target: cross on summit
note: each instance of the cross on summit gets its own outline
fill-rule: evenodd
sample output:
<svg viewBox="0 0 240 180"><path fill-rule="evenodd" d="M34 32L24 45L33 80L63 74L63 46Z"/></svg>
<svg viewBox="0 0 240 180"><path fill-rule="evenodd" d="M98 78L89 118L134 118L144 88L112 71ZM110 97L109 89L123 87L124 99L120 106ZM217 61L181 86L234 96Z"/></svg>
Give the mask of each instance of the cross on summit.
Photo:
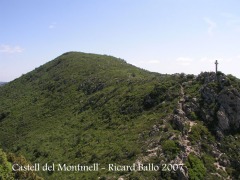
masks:
<svg viewBox="0 0 240 180"><path fill-rule="evenodd" d="M216 73L217 75L218 68L218 64L219 64L217 60L215 61L216 69Z"/></svg>

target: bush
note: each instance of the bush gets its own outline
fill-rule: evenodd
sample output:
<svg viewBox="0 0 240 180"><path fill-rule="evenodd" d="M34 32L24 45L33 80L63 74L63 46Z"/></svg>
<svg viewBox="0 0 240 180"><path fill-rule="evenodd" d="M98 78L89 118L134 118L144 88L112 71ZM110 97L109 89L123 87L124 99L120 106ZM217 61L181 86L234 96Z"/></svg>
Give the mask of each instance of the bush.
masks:
<svg viewBox="0 0 240 180"><path fill-rule="evenodd" d="M214 142L215 140L214 138L205 126L200 123L199 123L195 125L194 125L191 130L191 132L189 136L190 139L193 144L196 144L198 142L202 142L202 140L206 140L208 142Z"/></svg>
<svg viewBox="0 0 240 180"><path fill-rule="evenodd" d="M0 179L14 179L13 176L11 168L11 162L10 164L7 160L7 157L5 153L5 152L2 151L2 149L0 149Z"/></svg>
<svg viewBox="0 0 240 180"><path fill-rule="evenodd" d="M193 120L197 120L198 118L196 114L194 113L196 112L191 112L190 115L190 119Z"/></svg>
<svg viewBox="0 0 240 180"><path fill-rule="evenodd" d="M190 179L195 180L200 180L204 179L204 178L206 174L206 169L202 161L196 156L192 154L191 153L188 157L188 160L186 164L188 168L189 176Z"/></svg>
<svg viewBox="0 0 240 180"><path fill-rule="evenodd" d="M31 171L15 171L14 174L15 179L31 179L42 180L44 179L35 174L35 172ZM7 156L8 161L12 163L12 164L16 164L14 163L25 166L27 165L31 165L32 164L28 161L27 161L25 157L21 155L20 156L16 156L16 155L12 153L8 153Z"/></svg>
<svg viewBox="0 0 240 180"><path fill-rule="evenodd" d="M215 159L213 157L206 154L205 153L202 157L203 159L204 165L207 169L208 172L215 172L216 171L215 164L214 166Z"/></svg>
<svg viewBox="0 0 240 180"><path fill-rule="evenodd" d="M167 140L163 142L162 147L163 150L166 155L169 156L170 159L174 158L179 152L180 151L176 143L172 140Z"/></svg>

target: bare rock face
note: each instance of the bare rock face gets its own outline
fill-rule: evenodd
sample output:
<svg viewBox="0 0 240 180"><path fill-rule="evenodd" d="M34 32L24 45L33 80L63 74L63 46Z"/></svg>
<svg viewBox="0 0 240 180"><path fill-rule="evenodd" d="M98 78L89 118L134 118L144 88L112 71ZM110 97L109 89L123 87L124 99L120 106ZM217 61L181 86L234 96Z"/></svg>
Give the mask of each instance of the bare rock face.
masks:
<svg viewBox="0 0 240 180"><path fill-rule="evenodd" d="M182 132L184 131L185 123L184 119L178 115L174 115L172 119L173 124L175 127L177 129Z"/></svg>
<svg viewBox="0 0 240 180"><path fill-rule="evenodd" d="M225 167L230 165L230 161L229 161L228 157L227 157L224 155L222 155L219 159L219 163L220 165Z"/></svg>
<svg viewBox="0 0 240 180"><path fill-rule="evenodd" d="M182 170L179 170L176 172L178 176L177 175L178 179L179 180L188 180L189 178L188 173L188 169L185 167L184 166Z"/></svg>
<svg viewBox="0 0 240 180"><path fill-rule="evenodd" d="M176 109L175 108L174 113L179 115L181 117L185 117L185 112L181 109Z"/></svg>
<svg viewBox="0 0 240 180"><path fill-rule="evenodd" d="M213 102L215 102L216 98L217 98L217 94L215 93L214 89L211 88L206 86L203 86L201 90L200 89L201 93L202 97L203 97L205 102L209 104Z"/></svg>
<svg viewBox="0 0 240 180"><path fill-rule="evenodd" d="M218 133L216 134L222 134L236 131L240 129L240 94L237 89L231 86L227 78L224 74L217 75L214 73L202 73L198 78L198 80L202 81L204 84L200 90L201 95L203 104L201 108L201 115L204 120L208 123L213 125Z"/></svg>
<svg viewBox="0 0 240 180"><path fill-rule="evenodd" d="M230 88L232 89L225 89L220 93L218 98L217 100L220 105L220 108L218 112L218 118L221 128L219 129L225 130L229 130L231 129L235 131L239 129L240 127L240 93L234 88Z"/></svg>
<svg viewBox="0 0 240 180"><path fill-rule="evenodd" d="M222 132L223 131L228 130L230 128L229 124L229 120L226 114L224 109L221 107L217 113L218 122L218 126Z"/></svg>

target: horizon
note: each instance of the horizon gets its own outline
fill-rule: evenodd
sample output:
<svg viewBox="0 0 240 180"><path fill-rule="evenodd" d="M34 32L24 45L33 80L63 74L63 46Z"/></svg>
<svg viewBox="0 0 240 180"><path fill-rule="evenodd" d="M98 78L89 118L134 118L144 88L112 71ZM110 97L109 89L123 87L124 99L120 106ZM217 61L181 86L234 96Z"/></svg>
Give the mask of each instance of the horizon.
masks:
<svg viewBox="0 0 240 180"><path fill-rule="evenodd" d="M1 81L1 80L0 78L0 83L8 83L15 80L16 79L20 78L21 76L31 72L32 71L37 68L41 66L46 64L47 63L64 54L70 52L76 52L81 53L100 55L104 55L111 56L113 57L123 59L120 57L116 57L111 55L103 54L99 54L91 53L76 51L69 51L64 53L63 53L60 55L49 61L48 61L45 63L36 67L33 69L25 73L24 73L17 77L9 81ZM130 65L133 65L138 68L141 68L144 70L146 70L153 73L165 74L170 75L179 74L183 73L187 75L193 75L197 76L202 73L205 72L215 72L215 67L216 69L215 61L216 61L215 59L214 64L213 70L209 71L201 71L201 72L197 74L193 74L181 72L171 73L163 73L159 72L151 71L147 69L142 68L143 67L139 67L133 64ZM220 69L219 71L219 64L220 64L218 60L218 72L222 72L223 73ZM130 64L131 63L128 63L125 59L122 60L126 61L126 63ZM225 74L228 75L230 74Z"/></svg>
<svg viewBox="0 0 240 180"><path fill-rule="evenodd" d="M219 70L225 74L231 74L239 79L240 54L238 50L240 43L240 13L238 9L240 2L236 0L224 1L211 0L213 1L203 0L200 2L194 2L190 0L172 0L168 1L164 0L137 1L119 0L113 2L109 0L105 0L100 2L95 0L85 1L73 1L69 2L65 0L57 1L50 1L44 0L40 2L27 0L21 1L14 0L12 1L2 0L0 4L2 15L0 19L2 23L0 29L1 36L0 41L0 82L8 82L13 80L52 60L58 56L66 52L73 51L98 54L105 54L123 59L128 63L152 72L167 74L183 73L196 75L206 71L215 71L215 60L219 61Z"/></svg>

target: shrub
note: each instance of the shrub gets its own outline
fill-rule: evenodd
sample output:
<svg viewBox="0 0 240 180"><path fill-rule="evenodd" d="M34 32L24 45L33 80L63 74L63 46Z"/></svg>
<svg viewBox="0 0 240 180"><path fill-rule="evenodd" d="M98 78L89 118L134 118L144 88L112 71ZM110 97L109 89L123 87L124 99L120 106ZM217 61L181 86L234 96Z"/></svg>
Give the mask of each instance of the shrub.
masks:
<svg viewBox="0 0 240 180"><path fill-rule="evenodd" d="M214 138L205 126L199 123L198 124L193 126L191 130L191 132L189 136L192 143L194 144L201 141L202 143L202 140L207 140L207 142L214 142Z"/></svg>
<svg viewBox="0 0 240 180"><path fill-rule="evenodd" d="M216 170L215 165L214 164L215 160L212 156L205 154L201 157L203 158L204 165L207 169L207 171L211 172L215 172Z"/></svg>
<svg viewBox="0 0 240 180"><path fill-rule="evenodd" d="M13 176L12 172L11 171L11 162L10 164L7 160L7 157L5 153L5 152L2 151L2 149L0 149L0 179L14 179Z"/></svg>
<svg viewBox="0 0 240 180"><path fill-rule="evenodd" d="M176 143L172 140L167 140L163 142L162 147L163 150L166 155L169 156L170 159L174 158L179 152L179 149Z"/></svg>
<svg viewBox="0 0 240 180"><path fill-rule="evenodd" d="M198 118L196 114L194 113L196 112L191 112L190 114L190 118L193 120L197 120Z"/></svg>
<svg viewBox="0 0 240 180"><path fill-rule="evenodd" d="M206 174L206 169L202 161L196 156L192 154L191 153L188 157L188 160L186 164L188 168L189 176L190 179L195 180L200 180L204 179L204 178Z"/></svg>

